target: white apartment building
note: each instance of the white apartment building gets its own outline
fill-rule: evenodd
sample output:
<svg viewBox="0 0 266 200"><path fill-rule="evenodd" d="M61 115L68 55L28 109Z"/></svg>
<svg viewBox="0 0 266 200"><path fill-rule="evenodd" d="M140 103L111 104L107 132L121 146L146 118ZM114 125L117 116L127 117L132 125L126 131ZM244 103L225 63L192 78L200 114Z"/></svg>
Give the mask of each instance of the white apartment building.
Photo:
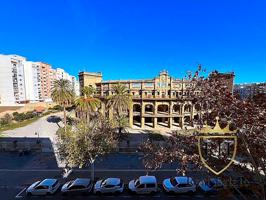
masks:
<svg viewBox="0 0 266 200"><path fill-rule="evenodd" d="M75 76L71 76L71 75L64 71L64 69L58 68L55 70L56 78L57 80L62 79L64 79L70 81L76 96L79 96L80 95L79 82L79 80L78 82Z"/></svg>
<svg viewBox="0 0 266 200"><path fill-rule="evenodd" d="M67 80L72 81L71 78L71 77L68 73L63 70L65 69L57 68L56 71L56 79L58 80L63 79Z"/></svg>
<svg viewBox="0 0 266 200"><path fill-rule="evenodd" d="M41 89L41 80L40 67L38 63L29 61L25 61L24 63L24 67L25 83L26 93L25 98L26 102L38 102L42 100Z"/></svg>
<svg viewBox="0 0 266 200"><path fill-rule="evenodd" d="M79 83L76 79L76 77L70 75L61 68L53 69L49 64L42 62L35 62L27 61L25 57L20 56L16 55L6 55L0 54L0 104L11 105L16 104L29 103L43 101L47 102L52 101L51 96L52 89L54 84L54 80L65 79L70 81L74 91L75 91L76 95L79 95Z"/></svg>
<svg viewBox="0 0 266 200"><path fill-rule="evenodd" d="M72 83L74 92L76 96L80 96L80 89L79 80L78 82L75 76L71 76L71 80L72 78L71 83Z"/></svg>
<svg viewBox="0 0 266 200"><path fill-rule="evenodd" d="M25 88L24 69L24 65L23 65L26 59L24 57L16 55L0 55L0 95L1 101L0 99L1 104L5 104L24 103L25 101L25 97L26 93Z"/></svg>

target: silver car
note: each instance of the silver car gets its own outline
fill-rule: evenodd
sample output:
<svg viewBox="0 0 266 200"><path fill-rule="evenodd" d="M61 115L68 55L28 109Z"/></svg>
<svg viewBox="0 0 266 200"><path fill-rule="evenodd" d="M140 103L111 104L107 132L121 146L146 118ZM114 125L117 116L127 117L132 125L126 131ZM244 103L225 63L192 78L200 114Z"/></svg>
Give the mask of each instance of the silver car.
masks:
<svg viewBox="0 0 266 200"><path fill-rule="evenodd" d="M63 195L70 194L87 194L91 192L93 185L90 179L84 178L77 178L77 179L67 182L62 186L61 191Z"/></svg>
<svg viewBox="0 0 266 200"><path fill-rule="evenodd" d="M182 176L180 177L176 177L165 179L163 182L163 187L166 192L173 193L194 193L196 190L196 186L194 182L191 177L188 177Z"/></svg>
<svg viewBox="0 0 266 200"><path fill-rule="evenodd" d="M53 194L57 191L60 186L60 184L57 179L45 179L42 181L38 181L32 184L32 185L27 188L26 193L28 196L33 195L49 195Z"/></svg>
<svg viewBox="0 0 266 200"><path fill-rule="evenodd" d="M122 193L124 189L124 185L121 179L119 178L108 178L104 180L100 180L95 183L94 188L94 193L96 194L113 193L117 194Z"/></svg>
<svg viewBox="0 0 266 200"><path fill-rule="evenodd" d="M131 180L128 185L129 190L133 193L140 194L153 194L157 192L158 190L157 180L155 176L140 176L139 178L135 180Z"/></svg>
<svg viewBox="0 0 266 200"><path fill-rule="evenodd" d="M220 190L224 188L224 185L222 181L218 178L210 178L212 179L204 180L200 181L198 185L200 189L201 190L206 193L215 193L219 190Z"/></svg>

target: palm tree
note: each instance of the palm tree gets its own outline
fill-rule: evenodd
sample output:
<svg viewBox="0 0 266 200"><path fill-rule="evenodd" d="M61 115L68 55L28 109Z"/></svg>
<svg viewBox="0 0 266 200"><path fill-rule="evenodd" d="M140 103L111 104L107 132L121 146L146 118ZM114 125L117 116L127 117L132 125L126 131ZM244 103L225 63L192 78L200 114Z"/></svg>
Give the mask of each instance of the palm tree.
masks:
<svg viewBox="0 0 266 200"><path fill-rule="evenodd" d="M115 94L113 95L108 96L107 101L108 99L107 105L108 109L109 109L113 110L116 114L117 115L117 119L122 119L125 112L127 112L131 106L132 102L132 98L131 95L126 91L128 91L126 86L120 83L114 86L113 87ZM119 131L120 135L123 127L120 127L119 125ZM122 123L117 123L120 124Z"/></svg>
<svg viewBox="0 0 266 200"><path fill-rule="evenodd" d="M92 87L85 86L82 91L83 96L80 97L75 100L76 109L79 114L81 114L81 118L84 120L85 124L87 120L88 122L89 116L90 114L96 111L97 111L97 109L100 105L101 101L97 98L94 98L93 96L95 92L95 89Z"/></svg>
<svg viewBox="0 0 266 200"><path fill-rule="evenodd" d="M57 103L63 107L64 117L64 123L65 133L66 131L66 124L67 126L66 119L66 106L70 105L72 103L74 96L73 88L69 80L61 79L60 80L56 80L54 83L54 85L51 96L52 96L52 100Z"/></svg>
<svg viewBox="0 0 266 200"><path fill-rule="evenodd" d="M90 86L85 86L82 90L82 95L84 96L91 97L95 94L96 90L94 87Z"/></svg>

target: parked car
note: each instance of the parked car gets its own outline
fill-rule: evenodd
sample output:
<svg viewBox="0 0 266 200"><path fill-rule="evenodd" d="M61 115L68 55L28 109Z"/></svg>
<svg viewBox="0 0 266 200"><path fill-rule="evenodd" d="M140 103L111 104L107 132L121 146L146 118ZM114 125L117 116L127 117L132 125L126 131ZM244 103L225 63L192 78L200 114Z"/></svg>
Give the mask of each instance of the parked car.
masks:
<svg viewBox="0 0 266 200"><path fill-rule="evenodd" d="M128 185L130 191L137 194L152 194L158 191L158 187L156 177L154 176L140 176L139 178L135 180L131 180Z"/></svg>
<svg viewBox="0 0 266 200"><path fill-rule="evenodd" d="M26 194L30 196L31 195L48 195L53 194L57 191L60 186L60 184L57 179L45 179L41 181L38 181L32 184L32 185L27 188L26 193Z"/></svg>
<svg viewBox="0 0 266 200"><path fill-rule="evenodd" d="M191 177L187 177L183 176L184 177L174 177L166 179L163 182L163 187L166 192L173 193L194 193L196 190L196 186L194 182Z"/></svg>
<svg viewBox="0 0 266 200"><path fill-rule="evenodd" d="M112 193L118 194L123 192L124 188L124 184L120 178L108 178L104 180L100 180L95 183L94 188L94 192L95 194Z"/></svg>
<svg viewBox="0 0 266 200"><path fill-rule="evenodd" d="M90 179L84 178L77 178L77 179L70 181L67 182L62 186L61 191L63 195L70 194L86 194L90 193L93 187L93 184Z"/></svg>
<svg viewBox="0 0 266 200"><path fill-rule="evenodd" d="M224 186L224 185L222 181L218 178L210 178L212 179L204 180L200 181L198 185L201 191L205 192L206 193L215 193L219 190L225 187Z"/></svg>

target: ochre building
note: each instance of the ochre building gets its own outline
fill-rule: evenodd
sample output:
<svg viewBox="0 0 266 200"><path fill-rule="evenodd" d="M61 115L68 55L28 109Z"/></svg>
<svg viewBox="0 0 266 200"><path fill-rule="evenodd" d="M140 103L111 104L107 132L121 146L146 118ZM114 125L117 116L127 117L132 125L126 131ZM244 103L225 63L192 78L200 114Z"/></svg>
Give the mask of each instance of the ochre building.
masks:
<svg viewBox="0 0 266 200"><path fill-rule="evenodd" d="M102 81L102 73L96 73L80 72L79 77L81 89L85 86L90 86L95 87L97 92L96 96L102 100L102 104L101 109L103 113L106 113L106 97L110 95L114 94L113 86L119 83L125 85L128 89L128 93L132 95L133 103L127 114L129 119L129 123L130 127L149 128L156 128L167 127L172 129L177 127L183 128L192 124L193 119L200 117L197 109L197 105L193 105L191 101L187 98L188 92L187 88L193 83L190 81L182 79L176 79L170 76L166 70L160 72L158 76L152 79L142 80L118 80ZM233 86L233 75L223 74L228 77L229 86ZM201 91L193 91L196 93Z"/></svg>

